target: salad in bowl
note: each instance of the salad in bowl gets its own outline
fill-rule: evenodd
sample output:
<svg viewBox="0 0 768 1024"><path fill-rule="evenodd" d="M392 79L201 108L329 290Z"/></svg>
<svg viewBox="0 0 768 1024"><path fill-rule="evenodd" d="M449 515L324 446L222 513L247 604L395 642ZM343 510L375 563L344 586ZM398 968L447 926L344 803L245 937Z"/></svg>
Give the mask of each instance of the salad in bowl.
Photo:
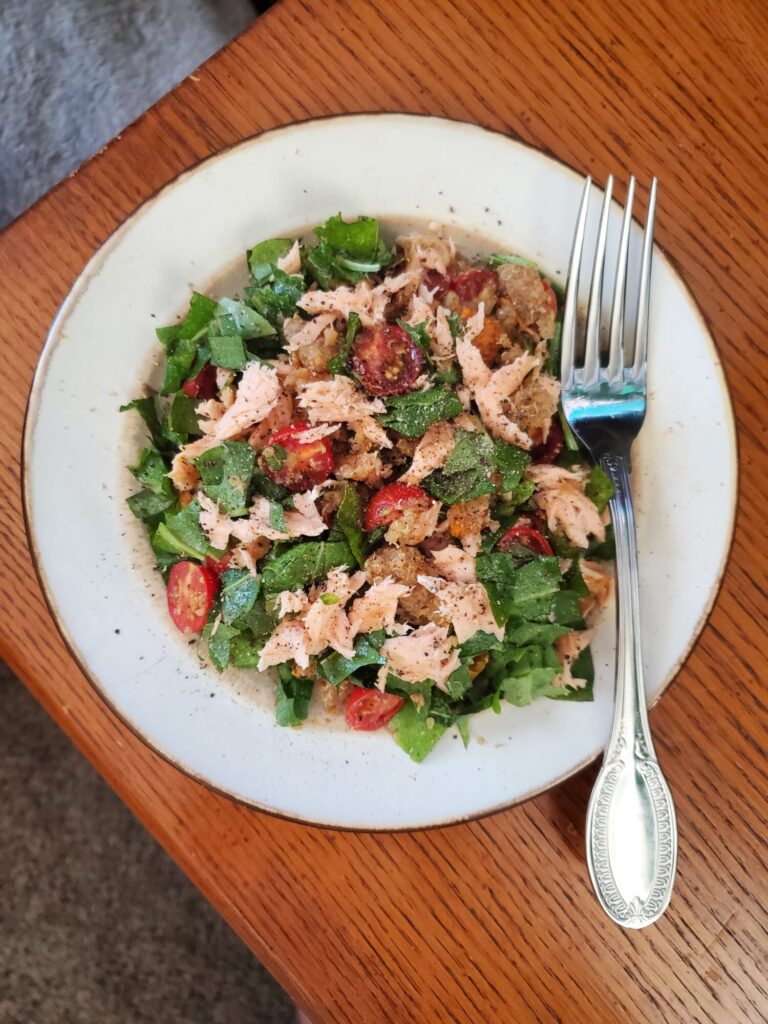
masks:
<svg viewBox="0 0 768 1024"><path fill-rule="evenodd" d="M142 488L127 499L132 512L145 524L167 591L169 617L179 630L200 637L214 669L274 670L276 722L292 727L307 719L313 691L354 730L390 728L401 748L419 762L452 724L468 743L470 716L506 702L523 707L536 698L582 701L592 699L591 622L610 595L613 548L607 509L612 484L580 449L559 411L559 296L553 284L527 259L502 253L469 260L443 234L405 233L388 246L374 218L346 222L337 214L304 239L270 238L247 251L250 281L240 297L215 299L194 292L185 319L156 333L165 353L163 386L123 407L140 413L151 436L130 469Z"/></svg>

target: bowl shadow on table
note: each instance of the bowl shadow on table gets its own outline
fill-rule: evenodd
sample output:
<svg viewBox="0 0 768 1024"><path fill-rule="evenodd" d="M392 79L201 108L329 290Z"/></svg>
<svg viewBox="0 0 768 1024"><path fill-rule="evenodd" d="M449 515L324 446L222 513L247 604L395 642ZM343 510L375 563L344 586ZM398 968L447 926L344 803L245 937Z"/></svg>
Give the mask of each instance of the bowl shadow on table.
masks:
<svg viewBox="0 0 768 1024"><path fill-rule="evenodd" d="M564 782L536 798L535 802L555 828L558 836L563 837L560 845L583 864L586 856L585 830L588 802L602 762L600 758Z"/></svg>

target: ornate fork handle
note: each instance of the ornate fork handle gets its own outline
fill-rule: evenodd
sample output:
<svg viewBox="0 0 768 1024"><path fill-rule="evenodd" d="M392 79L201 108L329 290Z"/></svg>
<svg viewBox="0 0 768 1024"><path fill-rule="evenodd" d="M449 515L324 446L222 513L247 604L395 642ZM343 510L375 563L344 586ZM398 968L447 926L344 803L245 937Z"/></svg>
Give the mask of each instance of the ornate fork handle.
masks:
<svg viewBox="0 0 768 1024"><path fill-rule="evenodd" d="M614 715L612 729L603 765L591 796L587 820L587 856L591 878L601 904L610 917L624 927L641 928L658 920L670 901L677 856L677 827L673 801L655 755L647 718L640 639L638 566L634 514L630 485L628 454L605 454L599 460L617 490L610 504L616 542L617 616L618 635Z"/></svg>

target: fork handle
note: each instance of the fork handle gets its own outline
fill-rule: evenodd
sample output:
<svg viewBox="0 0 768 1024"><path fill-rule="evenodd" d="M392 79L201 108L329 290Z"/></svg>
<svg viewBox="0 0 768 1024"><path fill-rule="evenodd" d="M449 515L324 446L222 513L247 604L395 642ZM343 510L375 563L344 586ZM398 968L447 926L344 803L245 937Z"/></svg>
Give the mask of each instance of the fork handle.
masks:
<svg viewBox="0 0 768 1024"><path fill-rule="evenodd" d="M617 608L617 654L613 724L603 763L590 798L587 819L587 860L593 885L604 910L616 923L629 928L643 928L658 919L669 904L677 860L677 826L673 802L654 750L647 716L641 648L637 543L627 454L605 454L598 460L616 488L610 505L616 544Z"/></svg>

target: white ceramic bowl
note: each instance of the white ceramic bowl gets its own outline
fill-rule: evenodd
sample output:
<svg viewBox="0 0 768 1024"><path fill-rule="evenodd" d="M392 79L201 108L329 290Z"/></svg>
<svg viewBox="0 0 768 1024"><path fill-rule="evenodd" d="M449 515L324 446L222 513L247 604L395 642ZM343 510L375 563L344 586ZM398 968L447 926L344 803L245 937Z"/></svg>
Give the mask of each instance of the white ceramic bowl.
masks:
<svg viewBox="0 0 768 1024"><path fill-rule="evenodd" d="M124 504L135 485L125 466L134 459L143 434L137 417L117 412L156 371L155 326L170 322L185 308L191 289L230 288L247 247L266 237L294 235L334 213L376 215L391 226L437 220L470 249L479 237L486 249L525 253L562 280L582 184L579 175L540 152L478 127L435 118L388 114L340 117L294 125L258 136L193 168L141 207L96 253L74 286L50 332L34 381L25 436L25 494L31 541L45 591L63 634L87 675L123 719L155 749L192 776L247 803L304 821L354 828L413 828L457 821L520 801L564 779L599 754L608 733L612 699L613 612L607 609L593 644L597 674L593 704L540 701L475 717L469 750L449 731L423 765L414 765L387 733L351 733L316 705L308 722L296 730L274 725L272 683L253 672L214 673L170 623L144 530ZM727 557L734 515L736 459L732 413L717 353L693 299L659 251L654 263L649 412L634 453L648 701L655 700L682 663L711 608ZM659 219L665 218L662 180Z"/></svg>

